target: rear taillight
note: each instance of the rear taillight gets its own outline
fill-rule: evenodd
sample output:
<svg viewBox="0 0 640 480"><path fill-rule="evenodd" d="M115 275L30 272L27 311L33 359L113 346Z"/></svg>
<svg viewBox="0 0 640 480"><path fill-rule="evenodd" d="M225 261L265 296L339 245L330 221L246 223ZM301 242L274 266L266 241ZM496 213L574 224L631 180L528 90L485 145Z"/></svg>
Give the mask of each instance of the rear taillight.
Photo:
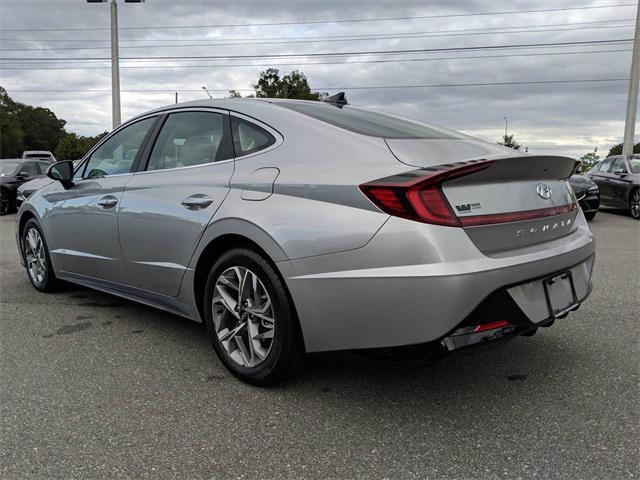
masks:
<svg viewBox="0 0 640 480"><path fill-rule="evenodd" d="M415 170L407 173L385 178L360 185L360 189L375 205L388 214L414 220L438 225L451 226L460 226L458 219L453 211L442 190L442 184L446 181L468 175L490 167L495 162L491 161L478 161L468 163Z"/></svg>

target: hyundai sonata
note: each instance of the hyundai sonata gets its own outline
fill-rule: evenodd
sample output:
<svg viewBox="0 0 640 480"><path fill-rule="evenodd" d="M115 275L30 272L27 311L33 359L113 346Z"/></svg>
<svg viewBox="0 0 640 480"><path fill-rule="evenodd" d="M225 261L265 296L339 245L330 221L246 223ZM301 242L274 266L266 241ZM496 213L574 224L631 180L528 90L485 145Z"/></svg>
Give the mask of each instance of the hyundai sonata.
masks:
<svg viewBox="0 0 640 480"><path fill-rule="evenodd" d="M323 102L265 99L228 99L172 105L138 116L115 130L92 149L74 171L70 162L58 162L47 173L55 181L31 194L17 214L17 241L30 281L39 291L52 291L60 279L132 299L206 324L214 348L225 367L245 381L262 385L276 382L292 374L307 352L405 347L450 350L501 337L532 333L577 308L590 292L595 243L567 180L577 165L571 158L525 154L442 128L346 105L343 94Z"/></svg>

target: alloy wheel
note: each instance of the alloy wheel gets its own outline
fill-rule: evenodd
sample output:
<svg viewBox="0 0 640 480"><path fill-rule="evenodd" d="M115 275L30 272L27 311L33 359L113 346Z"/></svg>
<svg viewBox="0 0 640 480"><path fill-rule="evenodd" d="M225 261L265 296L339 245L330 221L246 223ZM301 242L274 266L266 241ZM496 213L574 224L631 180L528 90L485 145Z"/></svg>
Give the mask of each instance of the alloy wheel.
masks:
<svg viewBox="0 0 640 480"><path fill-rule="evenodd" d="M215 332L220 343L230 358L240 366L251 368L258 366L267 358L273 345L275 325L274 308L270 297L263 283L255 273L246 267L238 266L232 266L224 271L216 280L212 302L212 314Z"/></svg>
<svg viewBox="0 0 640 480"><path fill-rule="evenodd" d="M30 278L35 284L40 285L44 282L46 271L46 256L44 243L39 231L35 228L31 227L26 231L24 244L25 258Z"/></svg>
<svg viewBox="0 0 640 480"><path fill-rule="evenodd" d="M630 208L631 214L635 219L640 219L640 190L636 190L633 194L631 200Z"/></svg>

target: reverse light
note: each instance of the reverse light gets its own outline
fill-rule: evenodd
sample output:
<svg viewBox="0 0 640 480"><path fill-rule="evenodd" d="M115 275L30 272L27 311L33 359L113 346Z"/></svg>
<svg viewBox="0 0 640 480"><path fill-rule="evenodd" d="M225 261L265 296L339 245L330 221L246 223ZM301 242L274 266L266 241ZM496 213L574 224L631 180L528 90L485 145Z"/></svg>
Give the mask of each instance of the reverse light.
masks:
<svg viewBox="0 0 640 480"><path fill-rule="evenodd" d="M446 181L468 175L485 169L491 166L495 161L481 161L415 170L410 172L377 180L360 185L361 191L381 210L391 215L432 224L448 226L460 226L458 219L442 191L442 184Z"/></svg>

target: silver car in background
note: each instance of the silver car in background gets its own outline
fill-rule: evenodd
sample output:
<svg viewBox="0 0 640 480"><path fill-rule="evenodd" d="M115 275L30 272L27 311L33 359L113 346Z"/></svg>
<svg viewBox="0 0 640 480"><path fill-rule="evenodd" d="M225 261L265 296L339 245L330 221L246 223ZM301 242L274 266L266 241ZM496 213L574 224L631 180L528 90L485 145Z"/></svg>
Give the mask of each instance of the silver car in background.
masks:
<svg viewBox="0 0 640 480"><path fill-rule="evenodd" d="M577 308L590 293L595 243L567 180L577 165L567 157L527 155L446 129L346 105L342 96L323 102L265 99L230 99L191 102L158 109L132 119L102 140L73 171L70 162L58 162L47 173L56 181L32 193L17 214L17 241L32 284L41 291L51 291L60 279L128 298L205 323L217 354L228 369L246 382L265 386L283 379L295 370L307 352L382 348L449 351L506 335L531 334Z"/></svg>

